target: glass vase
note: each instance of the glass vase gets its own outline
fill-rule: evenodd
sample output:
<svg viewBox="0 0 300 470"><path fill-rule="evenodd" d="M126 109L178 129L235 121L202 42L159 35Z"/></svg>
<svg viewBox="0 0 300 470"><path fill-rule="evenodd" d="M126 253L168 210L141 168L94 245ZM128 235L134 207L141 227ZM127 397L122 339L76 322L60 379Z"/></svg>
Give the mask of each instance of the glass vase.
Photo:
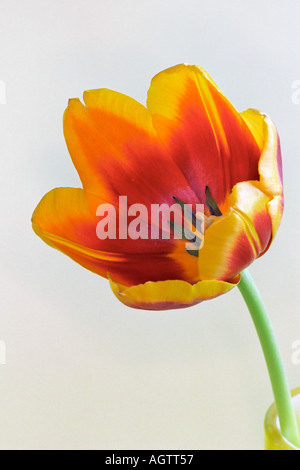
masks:
<svg viewBox="0 0 300 470"><path fill-rule="evenodd" d="M285 439L282 435L280 430L280 426L275 403L274 402L269 409L266 414L264 426L265 428L265 450L300 450L300 448L296 447ZM300 386L291 392L293 403L294 408L296 412L298 424L300 430Z"/></svg>

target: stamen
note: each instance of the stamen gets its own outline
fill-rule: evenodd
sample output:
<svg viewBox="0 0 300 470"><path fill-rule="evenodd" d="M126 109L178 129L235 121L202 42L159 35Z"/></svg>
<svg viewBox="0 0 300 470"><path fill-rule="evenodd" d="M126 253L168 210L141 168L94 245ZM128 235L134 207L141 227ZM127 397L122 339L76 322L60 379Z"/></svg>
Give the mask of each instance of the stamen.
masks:
<svg viewBox="0 0 300 470"><path fill-rule="evenodd" d="M171 229L174 233L176 235L181 239L188 241L192 243L196 242L197 238L197 236L192 232L186 228L183 228L183 227L179 225L174 223L173 221L169 221L169 225Z"/></svg>
<svg viewBox="0 0 300 470"><path fill-rule="evenodd" d="M206 199L206 203L208 207L211 214L211 215L218 216L222 216L222 213L218 207L217 203L216 202L213 198L211 194L210 190L208 186L207 185L205 191Z"/></svg>
<svg viewBox="0 0 300 470"><path fill-rule="evenodd" d="M180 205L181 209L184 211L185 215L195 228L196 228L197 219L195 211L192 210L189 205L185 204L184 202L179 200L177 197L173 196L173 198L178 205Z"/></svg>
<svg viewBox="0 0 300 470"><path fill-rule="evenodd" d="M177 198L178 197L173 196L173 198L178 205L180 206L184 214L185 221L189 224L196 229L196 233L185 226L184 227L180 225L176 224L172 221L169 221L169 225L171 229L179 238L188 242L186 247L186 251L193 256L198 257L199 251L203 244L204 226L204 219L199 217L195 211L193 211L189 204L187 204Z"/></svg>
<svg viewBox="0 0 300 470"><path fill-rule="evenodd" d="M186 249L187 253L193 256L198 257L199 257L199 248L198 250L196 249L189 248L187 247Z"/></svg>

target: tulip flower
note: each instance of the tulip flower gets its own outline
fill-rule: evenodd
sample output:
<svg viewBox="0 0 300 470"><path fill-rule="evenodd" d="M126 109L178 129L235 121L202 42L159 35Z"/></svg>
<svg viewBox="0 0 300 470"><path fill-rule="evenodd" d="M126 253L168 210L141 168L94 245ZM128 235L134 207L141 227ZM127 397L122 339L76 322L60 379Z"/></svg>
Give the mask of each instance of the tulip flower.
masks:
<svg viewBox="0 0 300 470"><path fill-rule="evenodd" d="M206 72L198 66L178 65L160 73L153 78L148 93L147 108L125 95L105 89L86 91L83 96L84 104L78 99L71 99L64 115L64 133L68 149L82 183L82 188L57 188L46 194L37 207L32 217L33 229L49 245L61 251L87 269L109 279L113 291L119 300L131 307L158 310L186 307L228 292L237 285L247 305L255 325L265 357L276 403L282 436L296 448L300 448L300 436L283 365L274 333L260 296L247 268L255 259L267 252L280 225L283 209L283 193L280 142L275 126L267 115L253 109L238 113ZM153 207L171 207L175 201L177 209L169 219L153 223L151 216ZM174 235L166 238L167 230Z"/></svg>
<svg viewBox="0 0 300 470"><path fill-rule="evenodd" d="M82 188L57 188L47 193L34 212L32 220L35 232L49 245L61 251L84 267L110 280L113 292L124 303L132 307L147 309L164 309L186 307L227 292L238 284L241 271L267 251L277 231L283 211L283 194L280 146L278 134L270 118L261 112L252 109L238 113L206 72L198 66L179 65L161 72L152 79L147 99L147 107L122 94L105 89L86 91L83 96L84 104L78 99L71 99L64 115L64 133L68 149L82 183ZM204 208L204 243L200 250L187 250L184 239L118 238L100 240L95 231L98 223L97 208L101 204L111 204L119 215L119 196L126 196L129 204L141 203L149 210L153 204L173 204L175 200L191 206L202 204Z"/></svg>

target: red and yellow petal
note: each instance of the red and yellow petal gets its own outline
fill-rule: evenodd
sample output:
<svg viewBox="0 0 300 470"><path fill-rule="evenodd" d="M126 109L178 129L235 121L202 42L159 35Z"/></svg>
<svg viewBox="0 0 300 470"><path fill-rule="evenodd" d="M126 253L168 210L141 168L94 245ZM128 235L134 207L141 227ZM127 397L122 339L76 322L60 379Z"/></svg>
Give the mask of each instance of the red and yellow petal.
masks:
<svg viewBox="0 0 300 470"><path fill-rule="evenodd" d="M98 196L100 200L117 206L119 195L127 196L129 205L136 203L143 204L149 208L150 204L162 203L173 204L173 195L188 203L195 203L199 202L189 183L171 158L165 146L158 139L152 123L151 113L143 106L127 96L105 89L88 91L84 93L85 106L78 99L70 100L64 116L64 132L67 145L72 159L82 181L85 192L94 196Z"/></svg>
<svg viewBox="0 0 300 470"><path fill-rule="evenodd" d="M273 122L268 116L254 109L249 109L241 114L241 115L247 124L260 148L261 152L258 167L260 177L259 179L262 191L271 196L281 195L283 191L282 176L282 161L279 135Z"/></svg>
<svg viewBox="0 0 300 470"><path fill-rule="evenodd" d="M32 218L32 222L33 228L37 234L47 242L50 241L47 234L71 241L76 244L88 247L95 250L98 246L99 240L97 239L95 227L95 217L90 211L85 196L84 191L80 188L72 188L67 187L63 188L55 188L45 195L40 202L33 213Z"/></svg>
<svg viewBox="0 0 300 470"><path fill-rule="evenodd" d="M283 194L275 196L274 196L272 200L269 202L267 206L269 214L271 218L272 224L272 239L274 239L280 225L282 217L284 206L284 198Z"/></svg>
<svg viewBox="0 0 300 470"><path fill-rule="evenodd" d="M203 248L199 251L198 262L200 279L217 279L226 280L236 275L248 266L262 253L267 249L272 238L272 224L268 209L268 204L271 198L263 193L258 186L257 182L244 182L236 184L230 197L230 210L221 217L215 219L205 232L204 243Z"/></svg>
<svg viewBox="0 0 300 470"><path fill-rule="evenodd" d="M110 279L110 284L114 294L121 302L130 307L148 310L162 310L182 308L191 306L216 297L228 292L236 286L240 279L240 275L226 282L214 280L201 281L193 284L180 280L171 280L156 282L147 282L143 284L128 287L120 284Z"/></svg>
<svg viewBox="0 0 300 470"><path fill-rule="evenodd" d="M261 149L261 156L259 162L259 188L272 199L267 204L269 214L272 222L272 239L276 234L281 221L284 205L282 167L282 162L279 136L275 126L268 116L256 110L250 109L241 114L246 122Z"/></svg>
<svg viewBox="0 0 300 470"><path fill-rule="evenodd" d="M260 149L245 121L220 91L213 81L204 70L199 67L182 64L163 71L153 78L148 94L147 106L153 116L153 123L162 140L167 140L169 148L173 158L186 177L200 201L205 202L205 189L208 185L219 206L222 205L235 184L241 181L258 179L258 163L260 156Z"/></svg>
<svg viewBox="0 0 300 470"><path fill-rule="evenodd" d="M65 140L71 157L85 188L96 194L104 192L103 199L109 202L111 201L111 195L107 193L108 189L102 176L102 171L108 159L112 156L121 162L125 160L125 156L122 151L124 144L128 139L128 134L135 134L139 138L146 135L153 139L155 134L149 113L144 107L134 100L122 94L106 89L86 91L84 95L86 106L77 98L69 100L69 105L65 111L63 120Z"/></svg>
<svg viewBox="0 0 300 470"><path fill-rule="evenodd" d="M257 255L265 251L269 244L272 238L272 221L268 210L268 206L270 202L270 197L263 192L258 182L249 182L238 183L233 189L230 199L231 199L231 208L242 217L247 227L248 238L253 240L255 251Z"/></svg>
<svg viewBox="0 0 300 470"><path fill-rule="evenodd" d="M100 240L97 235L97 226L99 219L91 212L83 190L72 188L57 188L45 195L33 213L32 222L34 231L48 244L64 253L82 266L99 275L106 277L108 272L119 282L128 285L160 280L175 279L183 279L190 282L198 281L198 268L196 258L189 255L185 250L185 243L181 240L168 239L164 240L139 239L135 240L129 239L112 239Z"/></svg>

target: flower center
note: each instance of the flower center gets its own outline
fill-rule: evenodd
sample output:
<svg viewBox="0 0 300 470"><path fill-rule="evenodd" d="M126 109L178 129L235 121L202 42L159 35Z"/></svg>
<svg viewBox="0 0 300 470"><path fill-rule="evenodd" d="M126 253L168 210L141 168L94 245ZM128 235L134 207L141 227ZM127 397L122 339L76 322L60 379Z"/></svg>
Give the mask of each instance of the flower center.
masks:
<svg viewBox="0 0 300 470"><path fill-rule="evenodd" d="M182 225L175 224L173 221L168 221L171 229L177 237L188 242L186 245L186 251L191 255L197 257L199 256L199 251L202 247L204 243L204 231L212 224L216 217L222 216L222 213L219 208L216 201L212 198L211 191L207 185L205 191L206 199L206 203L211 215L207 216L202 212L195 212L190 205L185 203L174 196L172 197L175 201L182 209L184 217L184 221Z"/></svg>

